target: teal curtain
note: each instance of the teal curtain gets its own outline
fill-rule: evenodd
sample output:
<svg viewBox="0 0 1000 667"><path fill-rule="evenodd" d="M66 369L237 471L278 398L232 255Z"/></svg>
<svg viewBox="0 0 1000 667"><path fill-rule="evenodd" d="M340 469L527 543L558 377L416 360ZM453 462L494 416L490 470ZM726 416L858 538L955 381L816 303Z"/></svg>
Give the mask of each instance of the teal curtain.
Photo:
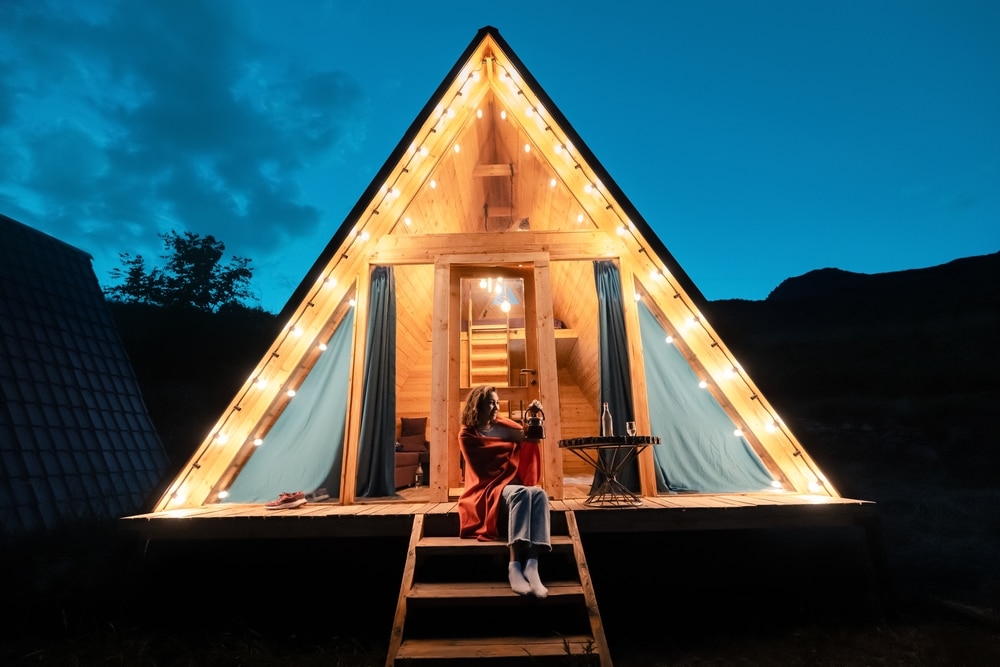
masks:
<svg viewBox="0 0 1000 667"><path fill-rule="evenodd" d="M599 334L600 396L599 415L604 402L608 403L613 422L613 430L616 435L624 435L625 422L634 420L633 394L620 276L617 266L611 261L594 261L595 279L598 301ZM633 460L618 472L618 481L634 492L639 492L638 462ZM599 472L593 482L592 491L597 489L603 481ZM616 452L601 452L603 457L613 456Z"/></svg>
<svg viewBox="0 0 1000 667"><path fill-rule="evenodd" d="M364 373L364 392L359 444L356 495L360 497L378 497L395 495L395 418L396 408L395 385L396 351L396 308L393 267L377 267L372 271L367 338L367 349Z"/></svg>
<svg viewBox="0 0 1000 667"><path fill-rule="evenodd" d="M677 346L666 342L666 332L645 304L639 303L639 315L647 396L652 434L660 436L662 444L653 446L658 492L693 491L711 493L771 490L771 476L744 436L735 436L735 424L711 392L699 387L699 378Z"/></svg>
<svg viewBox="0 0 1000 667"><path fill-rule="evenodd" d="M323 486L333 499L339 496L348 398L348 389L354 321L353 308L344 318L328 342L327 347L286 407L232 484L226 502L239 503L260 503L275 499L280 492L311 491Z"/></svg>

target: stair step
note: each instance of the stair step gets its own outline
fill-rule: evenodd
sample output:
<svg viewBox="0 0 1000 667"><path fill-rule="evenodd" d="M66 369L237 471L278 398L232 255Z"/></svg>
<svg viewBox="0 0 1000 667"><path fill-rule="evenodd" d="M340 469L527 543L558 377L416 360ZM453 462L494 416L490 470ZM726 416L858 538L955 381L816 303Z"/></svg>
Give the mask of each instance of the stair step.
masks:
<svg viewBox="0 0 1000 667"><path fill-rule="evenodd" d="M576 655L590 655L597 661L597 649L592 637L585 635L544 637L524 636L442 639L414 639L402 641L396 659L424 660L546 657Z"/></svg>
<svg viewBox="0 0 1000 667"><path fill-rule="evenodd" d="M513 592L508 582L461 582L455 583L421 582L414 583L407 595L410 599L439 600L499 599L521 600L525 598ZM548 600L583 595L583 587L579 582L567 581L545 582L548 593ZM531 597L532 602L544 602Z"/></svg>
<svg viewBox="0 0 1000 667"><path fill-rule="evenodd" d="M493 551L507 553L509 549L507 543L496 541L483 542L473 539L464 539L459 537L447 536L436 537L432 536L425 536L420 538L416 545L422 554L438 553L455 549L465 549L483 553ZM572 548L573 542L571 536L551 535L550 540L553 550L560 548Z"/></svg>

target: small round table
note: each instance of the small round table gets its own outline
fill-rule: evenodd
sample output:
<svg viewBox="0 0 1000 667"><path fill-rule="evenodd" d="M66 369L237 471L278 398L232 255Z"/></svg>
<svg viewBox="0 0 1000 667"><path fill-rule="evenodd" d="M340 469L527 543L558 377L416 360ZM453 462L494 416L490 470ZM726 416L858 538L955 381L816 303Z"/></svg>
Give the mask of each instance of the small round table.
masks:
<svg viewBox="0 0 1000 667"><path fill-rule="evenodd" d="M622 484L616 477L626 464L633 460L648 446L660 444L660 438L656 436L629 436L597 436L560 440L558 444L560 448L567 449L589 464L604 480L593 490L585 502L588 505L617 507L622 506L637 506L642 504L641 498Z"/></svg>

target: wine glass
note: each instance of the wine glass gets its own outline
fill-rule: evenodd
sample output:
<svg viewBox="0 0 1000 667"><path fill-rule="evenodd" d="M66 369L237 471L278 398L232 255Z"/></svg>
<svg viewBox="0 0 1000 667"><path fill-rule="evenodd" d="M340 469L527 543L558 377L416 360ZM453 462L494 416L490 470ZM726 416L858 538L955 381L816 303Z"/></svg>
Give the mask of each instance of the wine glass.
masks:
<svg viewBox="0 0 1000 667"><path fill-rule="evenodd" d="M626 421L626 432L629 437L636 437L636 421Z"/></svg>

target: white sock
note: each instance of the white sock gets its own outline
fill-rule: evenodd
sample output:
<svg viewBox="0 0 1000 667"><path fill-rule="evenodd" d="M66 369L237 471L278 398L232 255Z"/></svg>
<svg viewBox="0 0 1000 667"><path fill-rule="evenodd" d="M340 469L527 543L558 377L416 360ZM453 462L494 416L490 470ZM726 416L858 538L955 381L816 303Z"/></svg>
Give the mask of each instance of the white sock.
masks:
<svg viewBox="0 0 1000 667"><path fill-rule="evenodd" d="M508 571L508 575L510 584L513 591L519 595L526 595L532 591L532 588L522 572L521 564L517 561L509 562Z"/></svg>
<svg viewBox="0 0 1000 667"><path fill-rule="evenodd" d="M530 591L538 598L543 598L547 597L548 590L541 582L538 570L538 559L532 558L527 560L524 569L524 575L530 587Z"/></svg>

